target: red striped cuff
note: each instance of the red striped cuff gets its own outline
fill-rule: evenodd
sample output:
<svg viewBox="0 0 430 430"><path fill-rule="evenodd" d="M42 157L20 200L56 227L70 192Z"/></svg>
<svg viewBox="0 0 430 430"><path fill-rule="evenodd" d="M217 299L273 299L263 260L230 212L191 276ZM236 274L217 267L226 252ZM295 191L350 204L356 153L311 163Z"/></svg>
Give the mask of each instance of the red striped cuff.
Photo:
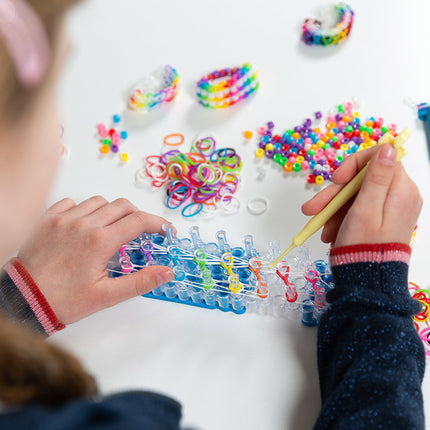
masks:
<svg viewBox="0 0 430 430"><path fill-rule="evenodd" d="M409 264L411 254L411 250L410 246L402 243L385 243L383 244L362 244L332 248L330 252L330 261L331 267L355 263L369 262L382 263L395 261Z"/></svg>
<svg viewBox="0 0 430 430"><path fill-rule="evenodd" d="M31 308L40 323L47 334L50 335L57 331L64 329L64 325L60 323L55 313L31 276L22 264L18 259L14 259L6 265L4 269L17 287Z"/></svg>

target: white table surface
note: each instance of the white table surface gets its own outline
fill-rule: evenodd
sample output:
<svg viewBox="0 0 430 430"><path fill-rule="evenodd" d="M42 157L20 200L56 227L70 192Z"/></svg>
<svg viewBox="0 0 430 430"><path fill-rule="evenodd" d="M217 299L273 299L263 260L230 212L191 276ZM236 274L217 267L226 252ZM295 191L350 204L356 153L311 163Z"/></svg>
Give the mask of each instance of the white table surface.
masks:
<svg viewBox="0 0 430 430"><path fill-rule="evenodd" d="M66 143L71 147L71 157L63 163L51 197L52 201L68 196L79 201L98 193L110 199L125 196L142 209L163 215L175 223L182 236L194 222L199 225L204 239L211 240L218 229L226 229L231 243L239 244L245 234L252 233L259 248L277 237L286 246L305 221L299 206L315 192L307 188L303 178L283 174L275 163L262 162L268 171L264 181L257 181L255 143L245 143L242 133L273 119L282 132L322 109L323 113L354 96L360 99L362 117L376 115L416 131L408 144L409 155L403 163L425 197L429 196L429 163L423 126L403 100L430 101L429 59L428 54L430 3L425 0L406 2L401 0L355 1L356 20L349 40L341 46L333 48L306 47L300 40L301 24L306 17L314 17L325 2L310 0L303 2L240 0L181 1L91 0L85 2L70 15L68 25L72 46L60 92ZM320 407L316 355L316 330L303 327L300 323L253 315L240 316L142 298L136 298L84 320L53 336L52 340L76 354L96 377L103 393L132 389L147 389L166 393L180 400L184 406L184 424L207 430L232 429L311 429ZM188 142L198 133L213 132L221 146L235 147L244 159L243 184L238 195L242 203L241 212L232 216L218 216L213 220L184 220L179 213L165 209L162 192L134 186L134 174L143 164L144 156L160 152L162 137L173 132L183 132ZM121 166L117 157L101 159L94 126L125 110L125 94L133 83L163 64L171 64L180 72L183 88L170 108L149 114L140 123L126 126L130 136L126 144L132 161ZM194 98L194 84L202 75L215 69L242 64L249 61L260 70L262 89L250 100L226 111L209 111L197 104ZM425 199L410 268L410 279L423 287L430 286L428 275L430 228L430 200ZM265 195L271 203L268 212L259 218L246 211L247 200L254 195ZM328 248L315 237L308 241L314 257L324 257ZM427 375L423 387L426 402L430 402L430 380Z"/></svg>

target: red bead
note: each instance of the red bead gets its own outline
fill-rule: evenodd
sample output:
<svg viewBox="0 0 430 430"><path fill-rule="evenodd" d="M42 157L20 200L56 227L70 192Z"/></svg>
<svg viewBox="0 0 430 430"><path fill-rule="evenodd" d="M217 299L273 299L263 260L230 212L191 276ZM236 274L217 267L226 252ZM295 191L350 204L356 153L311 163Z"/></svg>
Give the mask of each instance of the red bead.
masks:
<svg viewBox="0 0 430 430"><path fill-rule="evenodd" d="M352 138L353 134L352 132L349 132L345 133L345 138L346 138L350 140Z"/></svg>
<svg viewBox="0 0 430 430"><path fill-rule="evenodd" d="M284 144L284 146L283 144L281 148L282 150L283 151L289 151L290 149L290 145L286 144Z"/></svg>
<svg viewBox="0 0 430 430"><path fill-rule="evenodd" d="M313 175L308 175L307 178L307 182L313 184L311 183L315 183L315 176Z"/></svg>
<svg viewBox="0 0 430 430"><path fill-rule="evenodd" d="M338 141L334 143L333 146L335 149L340 149L341 143L342 142Z"/></svg>
<svg viewBox="0 0 430 430"><path fill-rule="evenodd" d="M333 173L337 168L337 167L332 165L330 169L330 172Z"/></svg>
<svg viewBox="0 0 430 430"><path fill-rule="evenodd" d="M360 137L360 130L354 130L353 135L355 137Z"/></svg>
<svg viewBox="0 0 430 430"><path fill-rule="evenodd" d="M305 157L307 155L307 151L303 149L301 149L298 154L299 154L299 156Z"/></svg>
<svg viewBox="0 0 430 430"><path fill-rule="evenodd" d="M336 159L330 159L326 161L326 165L327 164L331 166L334 164L335 160Z"/></svg>
<svg viewBox="0 0 430 430"><path fill-rule="evenodd" d="M111 129L109 130L109 134L112 138L113 134L117 131L115 129Z"/></svg>
<svg viewBox="0 0 430 430"><path fill-rule="evenodd" d="M280 135L276 135L272 138L277 142L280 142L278 141L282 138L281 137Z"/></svg>

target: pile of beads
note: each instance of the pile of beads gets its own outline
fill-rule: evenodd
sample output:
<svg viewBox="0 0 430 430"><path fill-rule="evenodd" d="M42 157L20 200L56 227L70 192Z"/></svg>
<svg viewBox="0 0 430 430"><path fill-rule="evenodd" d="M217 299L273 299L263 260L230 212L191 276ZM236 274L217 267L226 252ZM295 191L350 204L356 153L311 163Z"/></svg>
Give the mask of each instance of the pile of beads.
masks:
<svg viewBox="0 0 430 430"><path fill-rule="evenodd" d="M103 123L98 124L97 128L99 135L101 139L102 146L100 147L100 151L102 154L117 153L119 152L122 142L128 138L128 133L125 131L118 132L115 127L117 127L121 120L120 115L113 115L113 126L109 128ZM127 153L121 153L120 157L123 162L128 161L129 158Z"/></svg>
<svg viewBox="0 0 430 430"><path fill-rule="evenodd" d="M170 65L166 65L160 70L154 74L139 81L134 87L129 99L129 108L134 111L145 112L150 110L159 104L170 102L175 98L179 91L180 85L179 75L175 69Z"/></svg>
<svg viewBox="0 0 430 430"><path fill-rule="evenodd" d="M423 309L421 313L415 315L414 320L414 324L417 331L422 341L423 341L426 352L426 356L430 358L430 290L421 289L419 286L409 281L409 290L413 298L419 301L423 305Z"/></svg>
<svg viewBox="0 0 430 430"><path fill-rule="evenodd" d="M326 181L331 181L332 173L339 167L346 157L353 153L376 145L381 137L388 132L397 137L395 124L384 125L384 119L377 117L370 117L366 122L362 121L358 112L354 112L352 103L348 102L337 107L337 114L330 114L327 118L326 130L324 131L319 128L312 128L312 120L308 118L303 124L288 130L281 135L274 132L274 122L268 122L266 127L258 127L259 147L256 151L256 157L261 158L266 157L281 165L286 172L311 172L307 177L307 183L322 185ZM315 119L319 121L322 117L322 112L315 112Z"/></svg>
<svg viewBox="0 0 430 430"><path fill-rule="evenodd" d="M223 209L225 213L234 213L241 206L235 195L241 180L240 173L242 166L241 157L231 148L216 149L216 140L212 137L206 137L196 141L192 146L190 152L182 152L177 149L169 150L162 155L151 155L146 158L146 167L138 172L136 177L139 181L143 179L144 173L152 179L152 185L157 188L167 185L167 197L166 204L169 209L175 209L182 208L182 215L188 218L200 213L213 214L217 208ZM174 136L179 137L184 136L176 134L165 137L170 139ZM183 143L182 139L177 143Z"/></svg>
<svg viewBox="0 0 430 430"><path fill-rule="evenodd" d="M143 234L135 240L125 245L121 249L110 261L107 269L112 277L122 276L152 265L162 265L172 267L175 274L175 280L157 288L145 296L165 300L211 309L218 309L242 314L248 312L300 320L306 326L316 325L322 313L327 307L326 294L333 286L333 280L328 264L323 260L311 261L307 248L298 248L273 270L268 269L269 263L280 254L280 241L272 242L267 253L261 253L255 249L252 235L245 235L243 246L232 247L227 240L226 232L221 230L216 233L217 242L203 242L197 225L190 228L190 238L177 238L171 223L163 225L164 235L156 234Z"/></svg>
<svg viewBox="0 0 430 430"><path fill-rule="evenodd" d="M310 18L306 19L302 28L302 38L305 43L309 45L319 45L321 46L334 45L345 39L350 34L354 19L354 13L351 7L343 2L335 6L335 10L337 11L339 17L336 26L327 30L323 30L321 22Z"/></svg>
<svg viewBox="0 0 430 430"><path fill-rule="evenodd" d="M250 64L247 63L240 67L231 68L214 71L206 76L202 77L197 83L197 94L199 101L203 106L216 109L221 108L225 108L235 104L244 99L257 90L259 86L258 73Z"/></svg>

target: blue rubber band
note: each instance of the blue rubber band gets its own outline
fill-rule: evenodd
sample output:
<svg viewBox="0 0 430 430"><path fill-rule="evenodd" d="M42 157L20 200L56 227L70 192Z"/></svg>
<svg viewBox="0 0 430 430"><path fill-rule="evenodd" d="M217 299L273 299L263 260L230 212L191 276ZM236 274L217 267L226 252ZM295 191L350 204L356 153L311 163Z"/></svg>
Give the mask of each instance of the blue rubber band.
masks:
<svg viewBox="0 0 430 430"><path fill-rule="evenodd" d="M189 218L195 216L200 213L203 209L203 204L201 203L191 203L184 207L182 211L182 215L187 218ZM187 209L195 205L200 205L200 208L195 212L191 214L186 214Z"/></svg>
<svg viewBox="0 0 430 430"><path fill-rule="evenodd" d="M185 202L188 189L186 186L182 186L184 187L179 187L174 193L170 193L167 198L166 205L169 209L173 210L178 208ZM176 192L181 191L184 190L184 198L180 203L180 204L176 206L172 206L168 203L170 203L170 200L173 194L178 193Z"/></svg>

